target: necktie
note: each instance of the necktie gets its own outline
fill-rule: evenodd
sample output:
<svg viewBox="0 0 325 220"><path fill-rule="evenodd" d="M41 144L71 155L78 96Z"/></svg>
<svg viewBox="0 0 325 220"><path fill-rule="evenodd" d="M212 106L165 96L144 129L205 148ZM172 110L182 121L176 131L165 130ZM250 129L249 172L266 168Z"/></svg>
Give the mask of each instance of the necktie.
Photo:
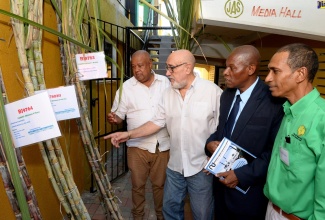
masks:
<svg viewBox="0 0 325 220"><path fill-rule="evenodd" d="M229 115L228 119L226 123L225 129L226 129L225 137L230 138L235 121L237 115L239 110L239 104L241 101L240 95L237 95L235 102Z"/></svg>

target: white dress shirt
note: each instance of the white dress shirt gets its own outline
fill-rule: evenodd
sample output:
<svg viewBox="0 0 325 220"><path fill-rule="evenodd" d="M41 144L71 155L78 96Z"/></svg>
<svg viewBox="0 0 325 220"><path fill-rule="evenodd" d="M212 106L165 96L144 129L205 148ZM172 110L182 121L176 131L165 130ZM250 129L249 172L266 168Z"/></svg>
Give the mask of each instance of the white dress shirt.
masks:
<svg viewBox="0 0 325 220"><path fill-rule="evenodd" d="M174 89L171 87L165 90L157 111L154 118L150 121L161 127L166 126L170 136L171 145L170 152L170 159L168 164L168 168L174 171L181 173L186 177L188 177L196 174L202 170L207 162L207 157L204 150L207 138L216 130L218 123L221 89L212 82L196 77L191 86L187 91L183 101L179 89Z"/></svg>
<svg viewBox="0 0 325 220"><path fill-rule="evenodd" d="M126 116L127 124L127 129L130 130L134 129L140 126L150 120L153 116L157 108L159 100L160 100L164 90L170 86L170 83L167 77L158 74L154 74L154 80L152 84L148 87L138 81L133 77L123 83L122 96L119 104L119 90L117 91L112 108L114 112L117 108L116 115L124 120ZM147 150L152 153L155 153L157 142L159 142L159 151L167 151L170 147L169 136L166 128L162 128L159 132L151 135L139 138L131 139L126 142L129 147L137 147L142 149Z"/></svg>

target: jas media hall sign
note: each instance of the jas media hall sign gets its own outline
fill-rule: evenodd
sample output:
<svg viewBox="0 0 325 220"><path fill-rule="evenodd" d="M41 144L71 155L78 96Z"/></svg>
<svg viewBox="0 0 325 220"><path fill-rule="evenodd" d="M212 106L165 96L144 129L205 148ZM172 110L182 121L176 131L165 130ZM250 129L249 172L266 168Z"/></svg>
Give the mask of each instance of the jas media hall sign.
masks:
<svg viewBox="0 0 325 220"><path fill-rule="evenodd" d="M202 6L202 14L201 18L204 24L249 30L287 35L311 39L325 41L325 29L322 24L325 18L325 1L309 0L226 0L201 0Z"/></svg>

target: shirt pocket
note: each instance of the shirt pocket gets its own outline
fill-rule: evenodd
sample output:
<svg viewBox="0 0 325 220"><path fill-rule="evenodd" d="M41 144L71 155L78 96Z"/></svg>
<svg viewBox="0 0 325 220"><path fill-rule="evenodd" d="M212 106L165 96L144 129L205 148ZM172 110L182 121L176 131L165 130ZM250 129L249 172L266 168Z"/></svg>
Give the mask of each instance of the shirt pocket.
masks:
<svg viewBox="0 0 325 220"><path fill-rule="evenodd" d="M284 148L288 153L289 161L289 165L280 159L285 169L293 173L299 174L301 171L302 162L301 159L302 153L301 148L303 144L302 142L295 139L295 138L291 136L290 139L290 143L288 144L287 142Z"/></svg>

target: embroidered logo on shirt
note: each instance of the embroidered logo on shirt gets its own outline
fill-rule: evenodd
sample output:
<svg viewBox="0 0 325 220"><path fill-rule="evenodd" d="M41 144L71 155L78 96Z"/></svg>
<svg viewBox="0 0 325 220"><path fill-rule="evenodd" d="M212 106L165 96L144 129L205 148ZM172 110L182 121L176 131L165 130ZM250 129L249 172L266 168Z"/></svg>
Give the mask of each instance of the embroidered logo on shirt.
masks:
<svg viewBox="0 0 325 220"><path fill-rule="evenodd" d="M297 131L298 135L299 136L300 136L304 135L306 130L305 126L301 125L298 129L298 133Z"/></svg>

